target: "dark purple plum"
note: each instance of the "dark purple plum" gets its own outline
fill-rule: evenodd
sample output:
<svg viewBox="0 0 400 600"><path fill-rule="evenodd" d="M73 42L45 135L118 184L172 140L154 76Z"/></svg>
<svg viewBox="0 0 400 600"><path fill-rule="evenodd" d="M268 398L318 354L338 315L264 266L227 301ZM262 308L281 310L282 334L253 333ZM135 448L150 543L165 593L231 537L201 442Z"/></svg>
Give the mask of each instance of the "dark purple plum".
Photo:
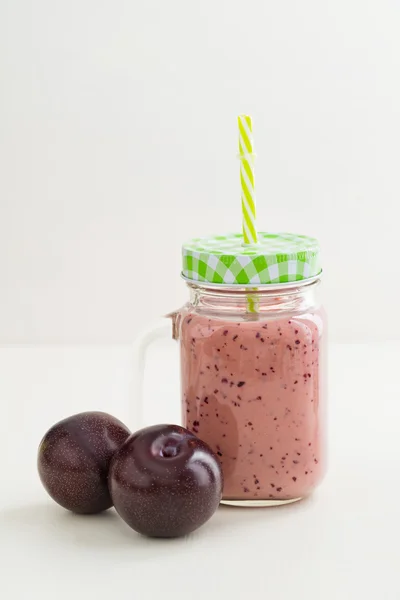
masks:
<svg viewBox="0 0 400 600"><path fill-rule="evenodd" d="M120 447L130 434L126 426L117 419L110 415L102 412L84 412L72 416L61 421L52 426L44 436L39 446L37 463L40 478L49 495L61 506L76 513L89 514L101 512L111 507L112 503L107 484L109 466L113 455Z"/></svg>
<svg viewBox="0 0 400 600"><path fill-rule="evenodd" d="M185 428L175 425L156 425L141 430L131 435L116 453L112 460L109 475L109 486L112 499L116 510L129 526L141 534L156 537L176 537L188 534L204 524L213 514L217 508L221 499L223 484L222 470L218 459L208 445Z"/></svg>

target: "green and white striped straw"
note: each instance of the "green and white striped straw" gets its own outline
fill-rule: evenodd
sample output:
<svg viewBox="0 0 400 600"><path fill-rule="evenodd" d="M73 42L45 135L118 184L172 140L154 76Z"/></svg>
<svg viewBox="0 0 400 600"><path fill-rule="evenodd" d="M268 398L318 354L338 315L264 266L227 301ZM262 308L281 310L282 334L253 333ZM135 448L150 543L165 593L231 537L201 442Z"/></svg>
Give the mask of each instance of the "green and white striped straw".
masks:
<svg viewBox="0 0 400 600"><path fill-rule="evenodd" d="M239 141L240 176L241 182L242 218L243 237L245 244L255 244L258 242L256 226L256 207L254 177L254 146L252 126L252 118L247 115L238 115Z"/></svg>
<svg viewBox="0 0 400 600"><path fill-rule="evenodd" d="M254 146L252 122L252 118L247 115L238 115L240 172L241 186L242 218L242 225L244 244L249 245L258 243L256 224L256 210L254 176ZM258 312L258 303L257 298L252 295L247 295L247 310L254 315Z"/></svg>

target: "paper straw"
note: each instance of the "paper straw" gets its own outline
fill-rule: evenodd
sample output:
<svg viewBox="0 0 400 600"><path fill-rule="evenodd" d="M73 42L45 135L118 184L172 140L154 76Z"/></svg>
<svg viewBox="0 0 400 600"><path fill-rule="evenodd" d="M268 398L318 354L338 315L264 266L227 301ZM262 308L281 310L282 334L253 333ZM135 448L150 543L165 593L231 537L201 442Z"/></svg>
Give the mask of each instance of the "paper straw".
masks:
<svg viewBox="0 0 400 600"><path fill-rule="evenodd" d="M241 184L242 218L242 224L244 244L249 245L258 243L256 224L256 210L254 176L254 146L252 122L252 118L247 115L238 115L239 143L240 174ZM257 297L249 294L247 297L247 311L254 315L258 313L258 301Z"/></svg>
<svg viewBox="0 0 400 600"><path fill-rule="evenodd" d="M240 176L241 182L242 218L243 237L245 244L256 244L258 240L257 236L256 221L256 207L255 196L254 173L254 146L252 126L252 118L247 115L238 115L239 141Z"/></svg>

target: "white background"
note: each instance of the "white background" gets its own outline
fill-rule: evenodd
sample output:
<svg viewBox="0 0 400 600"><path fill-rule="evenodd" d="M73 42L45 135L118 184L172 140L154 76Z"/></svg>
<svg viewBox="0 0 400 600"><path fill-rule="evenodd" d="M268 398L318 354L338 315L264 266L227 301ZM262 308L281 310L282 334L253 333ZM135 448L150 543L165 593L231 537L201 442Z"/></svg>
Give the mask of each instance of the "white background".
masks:
<svg viewBox="0 0 400 600"><path fill-rule="evenodd" d="M259 0L107 0L1 0L0 13L0 342L130 342L141 323L182 304L186 293L179 278L181 241L190 236L240 228L240 214L236 114L246 111L254 117L257 151L257 186L260 229L297 231L319 236L324 252L326 302L330 313L332 339L342 341L400 339L400 320L394 317L398 304L399 282L398 267L400 112L400 5L398 0L288 0L284 2ZM157 269L147 270L158 255L164 257Z"/></svg>
<svg viewBox="0 0 400 600"><path fill-rule="evenodd" d="M2 477L0 500L0 596L6 600L127 597L175 599L179 589L194 599L259 597L308 600L398 600L399 462L398 358L400 351L399 297L400 147L400 3L395 0L0 0L0 345L29 343L29 347L0 347L0 449ZM325 299L330 316L330 441L330 467L327 479L312 499L276 510L252 511L221 508L206 525L189 537L164 543L136 535L111 511L84 521L58 508L47 496L38 479L35 464L38 442L48 427L65 416L84 410L102 410L115 414L134 430L143 424L136 418L140 389L133 370L132 339L146 323L185 302L186 290L179 278L181 242L192 236L240 229L240 203L236 117L241 111L253 115L257 150L257 192L260 229L297 231L319 237L323 250ZM179 421L178 347L169 341L150 349L145 377L144 422Z"/></svg>

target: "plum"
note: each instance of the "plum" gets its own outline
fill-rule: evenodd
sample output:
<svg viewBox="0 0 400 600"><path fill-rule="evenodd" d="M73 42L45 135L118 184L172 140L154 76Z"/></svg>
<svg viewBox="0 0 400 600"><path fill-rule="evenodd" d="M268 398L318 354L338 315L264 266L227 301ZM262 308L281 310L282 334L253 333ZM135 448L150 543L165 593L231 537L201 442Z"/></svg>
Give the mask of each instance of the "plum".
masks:
<svg viewBox="0 0 400 600"><path fill-rule="evenodd" d="M112 503L108 488L108 472L111 458L131 433L124 424L109 414L101 412L83 412L72 416L57 423L50 428L43 438L39 446L37 463L40 478L49 495L61 506L76 513L88 514L101 512L111 507Z"/></svg>
<svg viewBox="0 0 400 600"><path fill-rule="evenodd" d="M155 425L141 430L131 435L116 453L111 462L109 477L109 488L115 508L124 521L132 528L142 534L155 537L175 537L188 534L204 524L213 514L217 508L221 499L223 484L222 470L218 459L208 445L186 429L177 425Z"/></svg>

